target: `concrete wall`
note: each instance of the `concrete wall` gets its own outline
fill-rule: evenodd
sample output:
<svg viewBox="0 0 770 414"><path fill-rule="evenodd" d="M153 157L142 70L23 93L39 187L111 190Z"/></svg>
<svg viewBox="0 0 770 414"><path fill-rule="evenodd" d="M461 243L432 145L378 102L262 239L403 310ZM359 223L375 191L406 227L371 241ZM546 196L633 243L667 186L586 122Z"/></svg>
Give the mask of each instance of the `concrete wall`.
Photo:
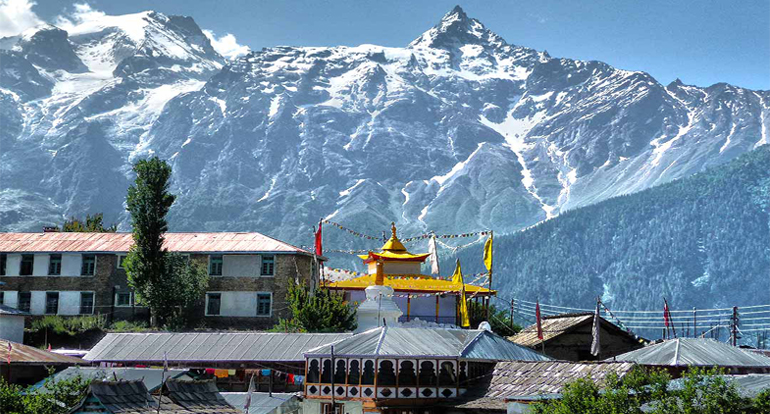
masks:
<svg viewBox="0 0 770 414"><path fill-rule="evenodd" d="M25 318L24 316L12 315L0 315L0 339L9 340L14 342L23 343L24 336Z"/></svg>
<svg viewBox="0 0 770 414"><path fill-rule="evenodd" d="M322 414L322 403L326 402L327 403L331 402L330 400L308 399L304 399L301 404L303 414ZM337 401L336 402L344 405L344 410L342 411L346 414L363 414L363 406L361 401Z"/></svg>
<svg viewBox="0 0 770 414"><path fill-rule="evenodd" d="M261 260L259 255L225 255L223 258L223 264L222 277L258 277L260 273Z"/></svg>

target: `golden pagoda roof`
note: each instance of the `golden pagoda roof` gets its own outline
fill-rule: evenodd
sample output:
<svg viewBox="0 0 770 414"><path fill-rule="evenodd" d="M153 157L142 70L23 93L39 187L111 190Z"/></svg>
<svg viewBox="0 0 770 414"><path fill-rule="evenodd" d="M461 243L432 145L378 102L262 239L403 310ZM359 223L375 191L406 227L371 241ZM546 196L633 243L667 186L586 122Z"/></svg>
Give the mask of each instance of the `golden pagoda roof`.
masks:
<svg viewBox="0 0 770 414"><path fill-rule="evenodd" d="M409 292L432 293L446 292L449 293L460 293L463 284L455 283L451 280L437 279L427 275L417 274L404 274L402 275L385 275L384 280L384 285L392 287L397 292ZM351 279L327 283L326 287L333 289L348 290L362 290L375 284L375 274L370 274ZM490 294L495 295L496 291L475 285L465 284L466 294L471 295L475 293L479 295L485 296Z"/></svg>
<svg viewBox="0 0 770 414"><path fill-rule="evenodd" d="M395 223L391 222L391 228L392 234L390 239L383 245L380 252L370 252L366 255L360 255L358 256L366 262L381 259L390 260L423 261L431 255L429 253L421 254L413 254L408 251L398 238Z"/></svg>

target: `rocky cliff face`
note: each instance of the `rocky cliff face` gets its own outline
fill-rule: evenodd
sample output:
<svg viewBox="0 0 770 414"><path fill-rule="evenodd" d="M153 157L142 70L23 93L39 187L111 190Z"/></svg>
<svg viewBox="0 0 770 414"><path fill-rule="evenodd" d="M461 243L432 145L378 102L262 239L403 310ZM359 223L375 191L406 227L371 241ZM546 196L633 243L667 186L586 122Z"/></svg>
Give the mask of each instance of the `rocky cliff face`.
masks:
<svg viewBox="0 0 770 414"><path fill-rule="evenodd" d="M82 24L66 33L52 27L18 39L3 39L3 67L0 73L0 227L4 230L35 230L68 216L103 211L107 220L127 224L123 203L132 161L154 153L173 162L175 192L180 196L170 215L173 230L258 230L298 244L308 244L310 226L323 216L378 235L394 219L405 234L429 230L459 232L490 228L500 233L512 232L572 209L690 175L712 165L722 164L768 141L770 93L721 84L703 88L675 82L665 87L645 73L620 70L600 62L554 58L545 53L509 43L457 8L403 49L366 45L355 47L281 47L266 49L227 63L218 55L192 19L151 12L122 16L105 16L103 22ZM371 249L377 245L329 232L327 246Z"/></svg>

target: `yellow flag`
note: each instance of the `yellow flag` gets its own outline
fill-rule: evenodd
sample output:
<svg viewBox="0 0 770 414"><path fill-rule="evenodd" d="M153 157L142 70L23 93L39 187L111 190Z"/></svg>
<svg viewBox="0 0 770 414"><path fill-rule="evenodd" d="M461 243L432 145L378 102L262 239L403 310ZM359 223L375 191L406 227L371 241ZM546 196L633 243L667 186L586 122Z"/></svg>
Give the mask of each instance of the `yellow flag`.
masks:
<svg viewBox="0 0 770 414"><path fill-rule="evenodd" d="M488 240L485 243L484 247L483 260L488 272L492 272L493 254L493 235L490 233Z"/></svg>
<svg viewBox="0 0 770 414"><path fill-rule="evenodd" d="M462 273L459 258L456 264L456 268L452 280L454 284L461 284L460 293L460 309L459 313L460 319L460 326L466 328L470 326L469 315L466 297L466 293L465 286Z"/></svg>

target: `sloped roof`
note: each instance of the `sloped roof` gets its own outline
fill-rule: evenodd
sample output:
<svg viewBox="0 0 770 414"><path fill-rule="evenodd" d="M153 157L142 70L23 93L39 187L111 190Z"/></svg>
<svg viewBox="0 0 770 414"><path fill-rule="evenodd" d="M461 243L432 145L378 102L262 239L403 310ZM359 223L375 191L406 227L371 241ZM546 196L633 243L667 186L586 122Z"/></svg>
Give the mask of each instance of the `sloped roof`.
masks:
<svg viewBox="0 0 770 414"><path fill-rule="evenodd" d="M561 393L565 384L581 378L589 378L601 387L605 384L606 377L614 373L620 377L624 376L632 370L635 364L627 362L585 362L546 361L542 362L497 362L486 392L467 395L466 401L455 406L466 409L505 409L505 400L530 399L535 396L550 396Z"/></svg>
<svg viewBox="0 0 770 414"><path fill-rule="evenodd" d="M550 358L525 347L513 343L489 331L456 329L428 328L378 327L331 344L324 345L306 352L305 356L329 356L333 344L335 356L346 357L374 357L459 358L498 361L496 360L550 360Z"/></svg>
<svg viewBox="0 0 770 414"><path fill-rule="evenodd" d="M90 386L90 395L96 399L111 413L115 413L148 414L157 412L158 403L149 393L147 389L140 380L126 381L102 381L94 380ZM180 406L161 406L161 413L166 414L178 413L182 410Z"/></svg>
<svg viewBox="0 0 770 414"><path fill-rule="evenodd" d="M7 360L9 341L12 347L11 354L11 365L89 365L88 362L78 358L57 354L15 342L0 339L0 357L4 364Z"/></svg>
<svg viewBox="0 0 770 414"><path fill-rule="evenodd" d="M137 362L162 363L165 351L169 362L238 362L265 361L304 362L303 352L316 347L350 337L353 333L335 333L331 334L313 333L226 332L207 333L109 333L86 354L84 360L96 362L112 362L133 363Z"/></svg>
<svg viewBox="0 0 770 414"><path fill-rule="evenodd" d="M384 276L384 285L392 287L397 292L422 292L426 293L437 292L460 292L462 288L461 283L455 283L450 280L438 279L428 275L416 274L397 275L389 274ZM356 290L362 290L375 284L375 274L370 274L355 278L337 281L325 284L327 287L333 289ZM469 284L465 284L466 294L472 294L477 293L481 295L495 294L495 290L491 291L486 288Z"/></svg>
<svg viewBox="0 0 770 414"><path fill-rule="evenodd" d="M29 253L62 252L123 253L127 252L133 244L132 233L96 233L74 232L43 232L41 233L0 233L0 252ZM188 253L199 252L246 253L258 252L312 254L305 250L262 234L254 232L226 232L172 233L165 233L164 247L170 251Z"/></svg>
<svg viewBox="0 0 770 414"><path fill-rule="evenodd" d="M716 366L735 367L739 366L754 367L770 367L770 358L756 353L750 352L709 338L678 338L651 344L640 349L616 356L613 360L622 361L630 361L642 365L673 366L704 366L711 367Z"/></svg>
<svg viewBox="0 0 770 414"><path fill-rule="evenodd" d="M152 392L159 388L162 383L162 378L177 378L186 374L189 371L185 369L169 369L164 375L162 369L156 368L115 368L87 367L73 366L65 369L53 375L52 378L54 382L70 379L80 376L88 380L101 379L110 381L116 378L119 381L141 380L149 391ZM44 379L33 386L39 389L43 392L47 392Z"/></svg>
<svg viewBox="0 0 770 414"><path fill-rule="evenodd" d="M200 414L240 414L239 410L230 405L220 393L216 385L215 380L199 381L178 381L174 379L170 379L165 383L166 394L171 401L180 406L193 413Z"/></svg>
<svg viewBox="0 0 770 414"><path fill-rule="evenodd" d="M28 313L5 305L0 304L0 315L22 316L30 316L32 315Z"/></svg>
<svg viewBox="0 0 770 414"><path fill-rule="evenodd" d="M593 319L593 313L581 313L577 314L570 314L556 315L543 318L541 322L544 340L540 340L537 335L537 328L536 324L530 325L515 335L509 338L512 341L524 346L533 347L539 346L543 342L547 343L557 337L563 334L568 333L584 325L592 323ZM612 323L601 317L601 324L602 328L611 330L621 335L626 335L635 340L637 339L635 336L621 329Z"/></svg>
<svg viewBox="0 0 770 414"><path fill-rule="evenodd" d="M273 412L276 408L288 405L291 406L299 406L299 396L295 393L277 393L273 392L272 394L265 392L253 392L249 409L247 414L267 414ZM229 404L243 411L248 393L246 392L221 392L221 394ZM287 409L283 412L292 412Z"/></svg>

